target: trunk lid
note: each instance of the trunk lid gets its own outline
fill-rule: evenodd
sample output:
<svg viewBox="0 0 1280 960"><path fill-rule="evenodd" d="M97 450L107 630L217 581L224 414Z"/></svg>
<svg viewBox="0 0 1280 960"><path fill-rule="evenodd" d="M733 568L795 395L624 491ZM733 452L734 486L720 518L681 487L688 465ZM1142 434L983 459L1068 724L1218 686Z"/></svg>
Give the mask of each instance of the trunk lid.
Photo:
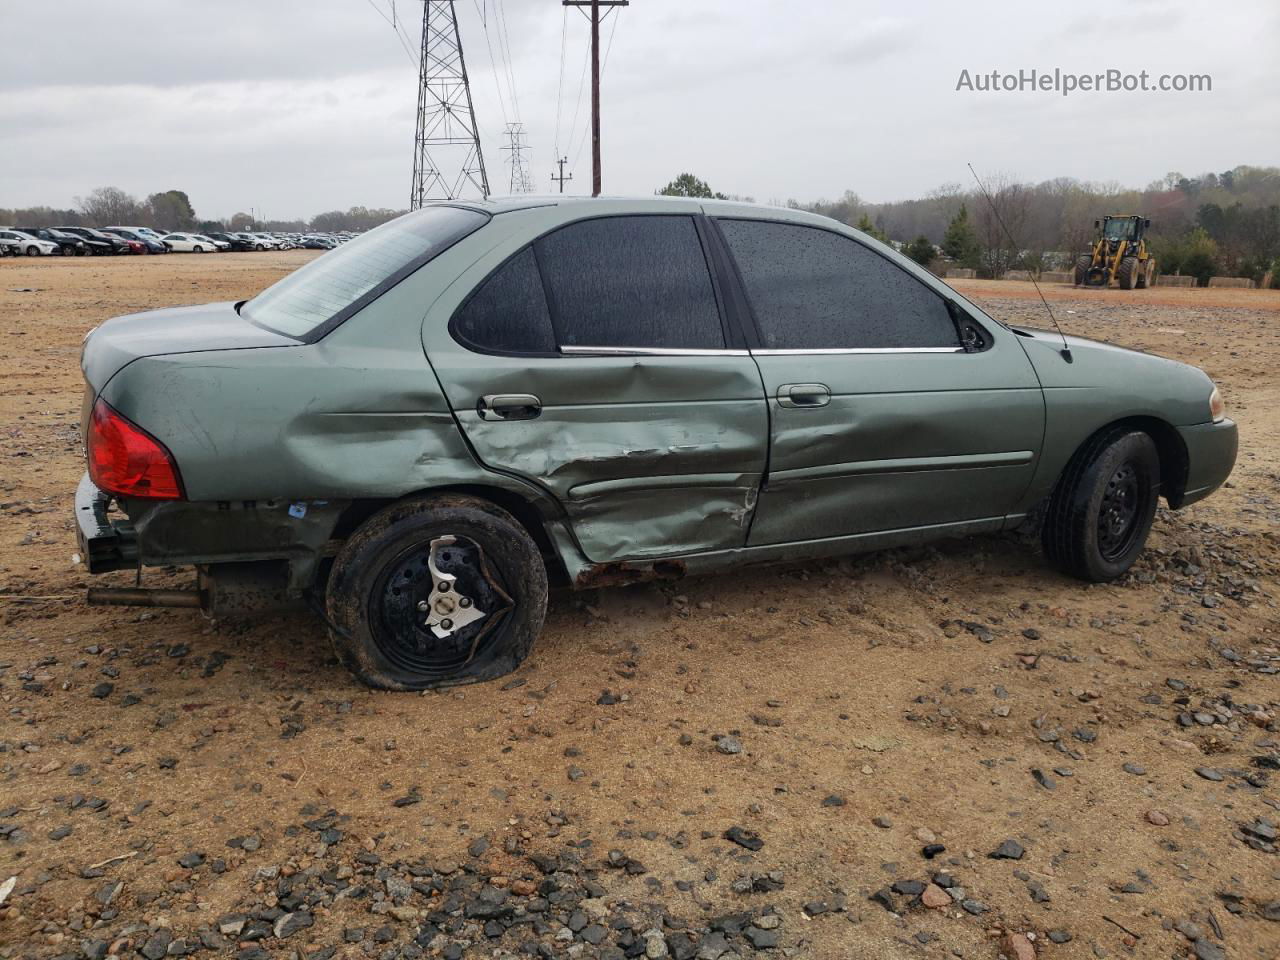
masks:
<svg viewBox="0 0 1280 960"><path fill-rule="evenodd" d="M134 360L144 357L171 354L270 347L302 346L298 340L257 326L240 316L233 301L205 305L170 308L117 317L102 324L87 336L83 347L81 364L90 397L96 396L113 376Z"/></svg>

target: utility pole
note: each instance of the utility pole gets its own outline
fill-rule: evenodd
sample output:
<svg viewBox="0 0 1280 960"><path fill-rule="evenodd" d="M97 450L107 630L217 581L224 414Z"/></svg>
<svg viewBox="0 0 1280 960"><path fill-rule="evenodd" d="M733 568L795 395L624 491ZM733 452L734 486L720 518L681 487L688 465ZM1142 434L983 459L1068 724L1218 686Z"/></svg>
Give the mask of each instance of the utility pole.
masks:
<svg viewBox="0 0 1280 960"><path fill-rule="evenodd" d="M428 199L455 199L472 188L486 198L490 194L453 0L424 0L413 173L411 188L410 209L419 209ZM461 158L460 165L443 170L435 160L448 154Z"/></svg>
<svg viewBox="0 0 1280 960"><path fill-rule="evenodd" d="M572 173L565 175L564 170L565 165L568 161L567 157L556 160L559 170L559 175L553 174L551 178L553 182L559 183L559 193L564 194L564 185L566 181L572 181L573 177Z"/></svg>
<svg viewBox="0 0 1280 960"><path fill-rule="evenodd" d="M599 38L601 18L601 8L629 6L629 0L561 0L564 6L590 8L591 38L592 112L593 196L598 197L601 192L602 177L601 168L600 103L600 67Z"/></svg>

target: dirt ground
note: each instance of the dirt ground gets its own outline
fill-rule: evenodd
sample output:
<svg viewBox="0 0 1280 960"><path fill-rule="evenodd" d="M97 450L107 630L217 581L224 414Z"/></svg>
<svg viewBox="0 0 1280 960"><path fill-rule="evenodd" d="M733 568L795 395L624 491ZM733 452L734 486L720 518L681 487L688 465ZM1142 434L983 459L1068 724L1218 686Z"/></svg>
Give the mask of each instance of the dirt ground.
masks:
<svg viewBox="0 0 1280 960"><path fill-rule="evenodd" d="M1280 617L1280 293L1263 290L1047 291L1065 329L1200 364L1218 381L1241 428L1241 456L1230 484L1212 498L1176 514L1161 510L1147 551L1121 583L1090 587L1048 571L1033 543L1005 536L688 581L554 596L546 630L528 663L510 680L418 697L363 690L336 664L319 624L307 616L250 625L207 621L194 612L85 607L86 575L74 565L73 491L80 475L78 346L86 330L108 317L145 308L247 297L308 258L295 253L0 262L0 873L0 957L202 956L277 957L693 957L934 958L1223 957L1273 960L1280 955ZM956 286L1003 319L1046 325L1030 284L961 282Z"/></svg>

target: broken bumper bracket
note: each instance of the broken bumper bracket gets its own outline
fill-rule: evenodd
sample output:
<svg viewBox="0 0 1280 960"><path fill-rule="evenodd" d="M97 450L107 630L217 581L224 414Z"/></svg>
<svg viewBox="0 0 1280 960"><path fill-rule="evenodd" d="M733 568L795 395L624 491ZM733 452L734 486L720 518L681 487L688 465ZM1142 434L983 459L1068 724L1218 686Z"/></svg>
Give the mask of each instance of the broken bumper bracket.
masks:
<svg viewBox="0 0 1280 960"><path fill-rule="evenodd" d="M121 569L135 569L138 564L138 544L132 525L126 520L112 521L107 514L111 497L96 487L86 472L79 483L75 498L75 510L77 522L77 537L81 558L89 572L94 574Z"/></svg>

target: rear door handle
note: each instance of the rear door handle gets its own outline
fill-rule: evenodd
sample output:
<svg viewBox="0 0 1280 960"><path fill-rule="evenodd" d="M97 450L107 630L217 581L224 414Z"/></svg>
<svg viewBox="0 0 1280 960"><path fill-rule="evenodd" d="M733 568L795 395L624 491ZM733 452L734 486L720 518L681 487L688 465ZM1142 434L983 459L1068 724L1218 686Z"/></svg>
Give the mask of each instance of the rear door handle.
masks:
<svg viewBox="0 0 1280 960"><path fill-rule="evenodd" d="M541 412L541 402L537 396L526 394L496 394L482 396L477 403L477 411L482 419L496 421L528 420L537 418Z"/></svg>
<svg viewBox="0 0 1280 960"><path fill-rule="evenodd" d="M780 406L790 408L813 407L821 407L827 405L830 401L830 390L826 385L818 383L806 383L804 384L784 384L778 389L777 400Z"/></svg>

